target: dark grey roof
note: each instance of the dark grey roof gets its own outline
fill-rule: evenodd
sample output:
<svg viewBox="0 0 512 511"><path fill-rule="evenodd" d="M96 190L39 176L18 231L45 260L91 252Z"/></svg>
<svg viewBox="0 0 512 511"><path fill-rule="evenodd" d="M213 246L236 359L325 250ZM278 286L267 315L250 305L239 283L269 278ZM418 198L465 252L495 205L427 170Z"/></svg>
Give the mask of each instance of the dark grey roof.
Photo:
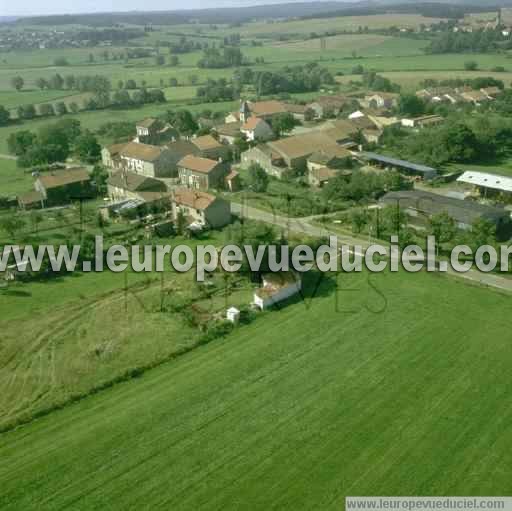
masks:
<svg viewBox="0 0 512 511"><path fill-rule="evenodd" d="M417 210L429 216L445 212L457 222L470 224L475 220L479 218L495 221L506 218L510 219L510 212L499 208L481 204L470 200L463 200L424 191L416 190L389 192L380 199L382 203L393 205L398 205L402 208L406 209L408 208Z"/></svg>
<svg viewBox="0 0 512 511"><path fill-rule="evenodd" d="M433 173L438 173L435 169L422 164L418 164L399 159L394 158L386 156L371 152L360 152L361 156L366 159L369 160L387 164L397 167L406 169L414 172L430 174Z"/></svg>

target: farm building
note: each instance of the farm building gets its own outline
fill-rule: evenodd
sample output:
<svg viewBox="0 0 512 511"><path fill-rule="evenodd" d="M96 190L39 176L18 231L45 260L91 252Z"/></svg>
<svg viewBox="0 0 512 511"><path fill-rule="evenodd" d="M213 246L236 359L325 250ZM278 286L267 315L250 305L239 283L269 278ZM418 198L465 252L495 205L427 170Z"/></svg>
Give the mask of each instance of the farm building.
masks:
<svg viewBox="0 0 512 511"><path fill-rule="evenodd" d="M423 116L408 118L401 118L401 124L403 127L416 128L420 128L436 126L441 124L444 122L444 118L440 116L436 115L427 115Z"/></svg>
<svg viewBox="0 0 512 511"><path fill-rule="evenodd" d="M34 191L27 192L17 196L16 198L20 209L24 209L26 210L31 209L35 209L44 207L44 200L43 196L39 191L33 190Z"/></svg>
<svg viewBox="0 0 512 511"><path fill-rule="evenodd" d="M399 94L395 93L387 92L377 92L372 94L365 96L364 101L364 106L367 106L371 108L383 108L388 109L396 106L399 98Z"/></svg>
<svg viewBox="0 0 512 511"><path fill-rule="evenodd" d="M432 179L437 175L437 171L430 167L386 156L371 152L362 152L357 155L362 159L370 164L385 168L395 169L406 174L420 176L424 179L428 180Z"/></svg>
<svg viewBox="0 0 512 511"><path fill-rule="evenodd" d="M498 175L474 171L465 171L457 180L457 182L471 185L481 196L497 198L509 202L512 198L512 178Z"/></svg>
<svg viewBox="0 0 512 511"><path fill-rule="evenodd" d="M53 206L65 203L82 198L90 198L92 194L92 190L89 172L84 168L70 168L44 173L37 178L34 184L34 188L41 196L45 206Z"/></svg>
<svg viewBox="0 0 512 511"><path fill-rule="evenodd" d="M459 229L471 231L474 221L483 219L493 223L496 227L498 238L509 239L512 226L510 212L503 209L480 204L474 201L462 200L429 192L416 190L405 191L389 192L380 199L381 204L400 207L410 218L412 224L425 225L430 217L444 212L454 219Z"/></svg>
<svg viewBox="0 0 512 511"><path fill-rule="evenodd" d="M119 144L115 144L108 146L102 148L101 152L101 156L103 165L109 169L116 169L121 168L121 163L120 152L127 143L121 143Z"/></svg>
<svg viewBox="0 0 512 511"><path fill-rule="evenodd" d="M301 276L293 272L279 272L264 274L262 278L262 286L254 292L253 304L262 310L264 310L292 297L300 292L302 285Z"/></svg>

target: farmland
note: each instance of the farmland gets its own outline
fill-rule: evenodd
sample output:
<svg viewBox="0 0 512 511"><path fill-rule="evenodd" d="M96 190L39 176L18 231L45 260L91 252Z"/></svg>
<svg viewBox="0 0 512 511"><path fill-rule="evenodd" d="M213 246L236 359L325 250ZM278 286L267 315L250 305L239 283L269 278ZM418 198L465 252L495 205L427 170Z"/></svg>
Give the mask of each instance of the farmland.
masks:
<svg viewBox="0 0 512 511"><path fill-rule="evenodd" d="M428 275L382 274L369 277L364 275L339 276L337 289L326 281L308 307L301 302L263 317L227 337L196 350L139 378L111 389L0 438L1 509L84 509L101 508L106 500L121 508L141 506L180 509L341 509L344 495L414 494L455 495L459 494L488 495L510 493L512 462L510 450L512 410L507 397L511 387L505 376L512 357L506 311L510 308L509 297ZM147 317L145 326L158 325L159 318ZM480 310L486 309L486 322L481 321Z"/></svg>
<svg viewBox="0 0 512 511"><path fill-rule="evenodd" d="M317 274L305 273L303 294L265 313L248 309L257 284L244 275L214 274L206 287L195 282L193 271L182 274L169 268L165 273L80 272L31 276L31 280L2 281L0 288L0 461L0 510L170 509L175 510L339 510L346 495L503 495L512 493L512 406L510 400L510 296L445 275L394 273ZM490 77L512 84L512 52L427 54L432 36L424 27L446 19L392 13L379 15L277 20L144 26L145 35L121 45L14 50L0 53L0 104L12 113L0 130L0 197L12 197L33 188L32 170L42 161L30 160L32 168L20 169L8 149L8 136L22 129L38 134L58 119L78 119L82 134L91 129L101 145L128 139L136 121L169 113L166 123L184 122L172 112L183 108L214 123L211 112L227 113L239 108L239 98L309 101L325 95L347 94L347 105L314 121L306 117L296 132L322 126L326 119L347 117L368 92L415 91L424 80ZM308 185L307 173L258 183L250 168L239 168L235 150L233 160L214 156L241 177L241 190L214 189L213 194L268 212L296 217L317 216L309 226L330 226L342 236L376 237L368 216L389 185L361 183L355 199L346 192L354 175L365 176L363 164L347 157L351 172L336 194ZM98 208L112 190L98 187L95 199L41 211L0 210L0 244L70 244L103 233L110 243L157 244L148 215L99 217ZM241 79L243 69L285 74L283 67L316 63L333 74L298 93L276 85L272 94L260 91L262 77ZM201 67L202 47L172 53L171 41L207 42L220 52L231 44L224 41L239 33L240 41L231 45L244 55L241 67ZM221 246L257 217L222 229L158 239L158 243ZM440 171L474 169L512 175L512 149L482 160L446 160ZM64 84L58 89L43 83L57 73L63 77L107 77L106 102L82 109L94 89ZM233 89L232 101L207 101L196 96L201 85L224 78ZM466 105L445 115L475 123L501 114ZM98 160L78 151L75 139L63 160L92 169ZM134 102L132 96L153 88L162 89L165 103ZM40 105L61 102L81 110L42 117ZM362 86L372 70L391 81L387 90ZM224 321L228 306L241 308L243 323L234 326ZM372 147L359 139L356 145L417 162L385 145ZM18 119L16 109L31 103L39 110L35 118ZM208 132L206 120L200 129L176 128L183 138ZM59 31L62 27L26 26L25 31ZM147 50L146 57L128 57L127 49ZM275 236L284 235L284 222L275 222ZM121 90L130 96L125 102L112 99ZM227 329L208 338L212 325ZM387 217L385 229L395 229L395 218ZM400 110L398 101L390 115L410 115ZM23 78L21 90L15 90L14 76ZM358 216L368 223L356 233ZM476 69L468 71L467 60L476 62ZM278 136L295 132L284 127ZM172 215L155 213L159 221ZM16 217L17 226L4 221Z"/></svg>

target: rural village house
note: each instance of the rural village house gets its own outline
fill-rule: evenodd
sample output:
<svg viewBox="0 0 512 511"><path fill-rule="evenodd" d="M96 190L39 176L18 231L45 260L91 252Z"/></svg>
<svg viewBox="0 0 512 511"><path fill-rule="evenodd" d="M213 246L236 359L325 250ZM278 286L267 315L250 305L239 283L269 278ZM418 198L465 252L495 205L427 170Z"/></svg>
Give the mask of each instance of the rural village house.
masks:
<svg viewBox="0 0 512 511"><path fill-rule="evenodd" d="M187 155L178 162L178 174L180 183L185 187L205 190L213 188L219 188L223 185L224 178L227 173L225 164L221 161L213 160L192 155Z"/></svg>
<svg viewBox="0 0 512 511"><path fill-rule="evenodd" d="M184 188L176 188L173 192L172 200L173 208L172 207L174 221L178 221L178 215L181 214L186 220L188 224L194 223L215 228L223 227L231 222L231 210L229 201L201 191Z"/></svg>

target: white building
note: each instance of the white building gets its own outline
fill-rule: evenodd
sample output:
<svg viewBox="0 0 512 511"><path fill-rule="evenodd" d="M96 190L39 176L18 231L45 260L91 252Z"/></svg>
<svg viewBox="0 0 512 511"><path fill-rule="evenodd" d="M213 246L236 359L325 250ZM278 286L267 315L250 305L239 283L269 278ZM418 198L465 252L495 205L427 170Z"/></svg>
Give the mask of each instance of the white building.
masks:
<svg viewBox="0 0 512 511"><path fill-rule="evenodd" d="M253 304L263 310L275 305L299 293L302 286L300 275L290 272L273 273L265 274L262 279L262 287L256 290L254 294Z"/></svg>

